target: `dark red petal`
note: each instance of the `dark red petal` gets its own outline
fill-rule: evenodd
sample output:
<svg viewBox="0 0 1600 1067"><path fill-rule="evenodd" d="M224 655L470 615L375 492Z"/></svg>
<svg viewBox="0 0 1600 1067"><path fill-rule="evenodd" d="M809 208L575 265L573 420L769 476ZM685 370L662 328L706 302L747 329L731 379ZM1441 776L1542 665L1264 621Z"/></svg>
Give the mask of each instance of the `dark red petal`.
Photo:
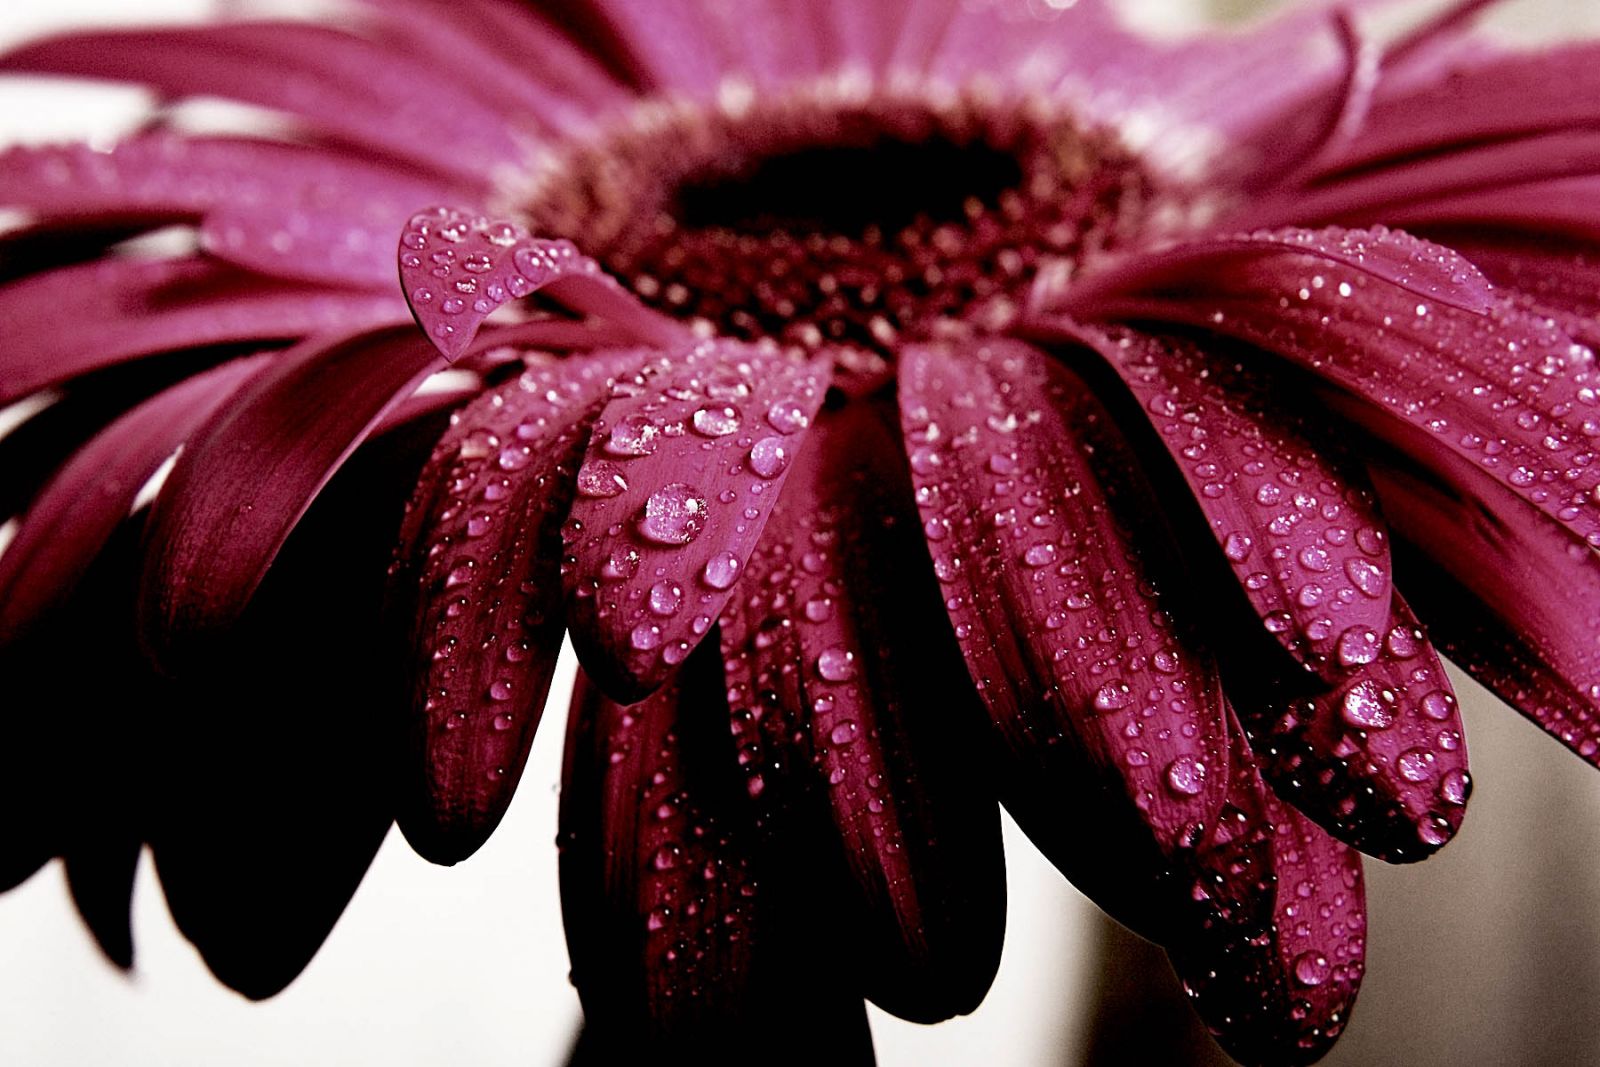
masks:
<svg viewBox="0 0 1600 1067"><path fill-rule="evenodd" d="M860 1033L859 1023L840 1025L836 1020L860 1020L860 1001L854 977L837 969L838 956L818 950L817 924L827 918L785 878L769 877L755 866L744 792L733 757L715 639L668 684L639 705L620 707L581 677L569 721L561 810L561 886L572 974L585 1010L587 1030L612 1052L640 1045L670 1062L689 1056L704 1062L730 1062L777 1040L801 1062L817 1062L839 1034ZM849 1061L871 1058L849 1044L836 1050Z"/></svg>
<svg viewBox="0 0 1600 1067"><path fill-rule="evenodd" d="M172 667L175 653L193 650L194 640L223 633L245 607L290 532L322 488L386 413L443 363L435 352L407 327L328 342L311 341L283 354L242 385L189 440L153 506L148 535L149 553L139 604L141 630L152 654Z"/></svg>
<svg viewBox="0 0 1600 1067"><path fill-rule="evenodd" d="M1436 638L1458 662L1542 728L1591 763L1600 765L1600 566L1592 548L1576 541L1556 524L1504 492L1467 493L1456 479L1441 480L1415 470L1385 464L1373 467L1380 493L1407 552L1407 585ZM1466 782L1455 781L1448 795L1464 797ZM1470 469L1452 472L1472 480Z"/></svg>
<svg viewBox="0 0 1600 1067"><path fill-rule="evenodd" d="M1537 253L1552 234L1592 242L1600 239L1600 177L1588 175L1539 181L1497 182L1491 187L1457 194L1448 194L1386 209L1382 212L1389 221L1457 249L1498 285L1506 284L1479 254L1480 244L1493 246L1497 229L1525 235L1530 252ZM1449 236L1435 236L1441 230Z"/></svg>
<svg viewBox="0 0 1600 1067"><path fill-rule="evenodd" d="M1248 367L1192 342L1115 329L1103 333L1064 322L1056 324L1064 337L1090 345L1101 354L1133 394L1194 496L1220 552L1267 629L1298 661L1332 682L1343 676L1336 652L1340 634L1353 628L1384 630L1388 627L1392 569L1387 534L1363 470L1334 442L1316 437L1305 419L1287 405L1277 384Z"/></svg>
<svg viewBox="0 0 1600 1067"><path fill-rule="evenodd" d="M317 499L244 614L196 669L171 685L168 706L144 720L151 744L142 781L154 796L148 839L173 919L221 981L253 999L274 995L306 967L350 899L388 830L390 819L389 773L397 723L388 712L399 695L402 672L375 623L381 607L385 566L407 496L440 426L425 421L367 443Z"/></svg>
<svg viewBox="0 0 1600 1067"><path fill-rule="evenodd" d="M596 425L578 479L578 492L565 533L569 558L564 569L573 641L591 677L615 698L636 700L657 687L711 628L754 549L827 388L830 360L826 354L805 362L770 347L710 340L649 362L637 377L621 382ZM669 612L652 606L652 591L665 582L682 590L680 606Z"/></svg>
<svg viewBox="0 0 1600 1067"><path fill-rule="evenodd" d="M401 782L399 825L416 851L436 863L454 863L474 853L498 825L516 789L547 695L564 631L560 526L570 508L578 463L615 374L625 373L645 358L640 354L544 360L457 413L420 477L390 576L392 602L409 631L413 744Z"/></svg>
<svg viewBox="0 0 1600 1067"><path fill-rule="evenodd" d="M478 188L496 163L519 162L522 150L503 118L421 64L347 32L311 22L236 22L211 26L81 32L33 42L0 57L0 70L132 81L149 85L169 97L217 96L293 113L332 135L398 159L415 160Z"/></svg>
<svg viewBox="0 0 1600 1067"><path fill-rule="evenodd" d="M1199 1012L1227 1052L1243 1064L1279 1065L1315 1062L1325 1053L1348 1022L1364 969L1366 920L1360 857L1273 796L1252 766L1247 746L1235 739L1231 782L1223 817L1197 851L1191 902L1201 922L1166 947Z"/></svg>
<svg viewBox="0 0 1600 1067"><path fill-rule="evenodd" d="M7 334L6 376L0 383L0 404L5 404L77 375L135 357L184 348L303 337L312 333L353 332L406 321L407 311L398 296L337 291L291 283L274 282L198 259L150 261L124 258L65 268L0 287L0 322L27 324Z"/></svg>
<svg viewBox="0 0 1600 1067"><path fill-rule="evenodd" d="M466 349L485 317L509 300L525 298L537 290L578 312L602 318L633 333L639 341L665 346L679 345L689 336L682 325L644 306L587 257L580 255L569 240L538 240L518 225L439 206L412 216L399 242L400 280L415 319L439 351L452 362Z"/></svg>
<svg viewBox="0 0 1600 1067"><path fill-rule="evenodd" d="M923 526L954 632L1008 752L1001 786L1025 830L1047 839L1064 783L1093 780L1108 793L1100 807L1135 810L1163 854L1190 847L1215 817L1227 784L1223 704L1215 665L1181 638L1153 584L1145 555L1160 545L1127 524L1150 521L1158 514L1133 485L1134 467L1107 414L1079 379L1035 351L1013 342L995 342L948 355L928 346L904 352L899 375L902 419ZM1052 853L1058 864L1084 861Z"/></svg>
<svg viewBox="0 0 1600 1067"><path fill-rule="evenodd" d="M927 1022L974 1010L994 978L1003 934L1005 889L997 807L971 754L984 716L940 609L895 435L881 413L865 402L822 413L720 626L739 762L766 838L824 893L848 883L835 914L839 952L858 959L868 997L901 1017Z"/></svg>
<svg viewBox="0 0 1600 1067"><path fill-rule="evenodd" d="M131 969L134 961L134 946L131 925L131 904L135 878L143 844L137 832L107 811L108 818L90 834L81 836L67 847L64 857L64 866L74 906L108 960L123 970Z"/></svg>
<svg viewBox="0 0 1600 1067"><path fill-rule="evenodd" d="M174 386L127 412L74 453L37 495L19 521L15 536L0 556L0 644L8 643L66 596L128 514L141 487L185 439L194 432L245 378L259 370L267 356L233 361Z"/></svg>
<svg viewBox="0 0 1600 1067"><path fill-rule="evenodd" d="M1468 775L1463 727L1450 683L1439 658L1406 603L1395 594L1392 615L1381 628L1351 627L1339 638L1337 660L1344 677L1329 691L1307 696L1230 691L1260 761L1262 772L1281 796L1336 837L1369 854L1393 863L1424 859L1454 837L1463 817Z"/></svg>

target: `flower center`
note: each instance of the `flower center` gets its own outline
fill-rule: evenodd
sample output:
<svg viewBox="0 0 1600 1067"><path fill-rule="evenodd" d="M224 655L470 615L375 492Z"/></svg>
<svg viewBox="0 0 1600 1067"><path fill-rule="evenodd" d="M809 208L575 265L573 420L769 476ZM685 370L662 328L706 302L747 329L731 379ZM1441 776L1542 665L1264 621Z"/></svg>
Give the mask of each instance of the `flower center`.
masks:
<svg viewBox="0 0 1600 1067"><path fill-rule="evenodd" d="M765 99L739 87L726 88L715 105L655 100L641 105L601 135L547 152L518 201L534 232L573 239L649 303L681 318L705 320L718 332L750 338L766 336L810 346L844 342L888 353L902 337L923 337L975 325L994 330L1008 322L1040 269L1069 268L1131 236L1148 215L1153 185L1137 158L1106 131L1087 129L1059 105L984 91L872 91L847 79L833 79Z"/></svg>

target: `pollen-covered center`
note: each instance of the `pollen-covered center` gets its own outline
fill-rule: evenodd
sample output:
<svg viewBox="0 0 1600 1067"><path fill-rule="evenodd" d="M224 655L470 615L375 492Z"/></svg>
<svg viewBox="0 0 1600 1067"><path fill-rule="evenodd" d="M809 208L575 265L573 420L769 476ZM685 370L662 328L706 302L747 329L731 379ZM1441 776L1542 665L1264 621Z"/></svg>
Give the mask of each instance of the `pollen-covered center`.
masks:
<svg viewBox="0 0 1600 1067"><path fill-rule="evenodd" d="M520 206L534 233L572 238L647 302L677 317L707 320L724 335L774 337L811 346L840 341L888 351L901 337L927 336L969 321L994 328L1007 322L1041 268L1067 268L1129 236L1148 211L1150 183L1138 161L1108 133L1086 129L1058 106L973 91L898 95L857 91L842 83L828 83L766 99L726 90L716 106L657 102L641 106L602 137L567 146L545 158Z"/></svg>

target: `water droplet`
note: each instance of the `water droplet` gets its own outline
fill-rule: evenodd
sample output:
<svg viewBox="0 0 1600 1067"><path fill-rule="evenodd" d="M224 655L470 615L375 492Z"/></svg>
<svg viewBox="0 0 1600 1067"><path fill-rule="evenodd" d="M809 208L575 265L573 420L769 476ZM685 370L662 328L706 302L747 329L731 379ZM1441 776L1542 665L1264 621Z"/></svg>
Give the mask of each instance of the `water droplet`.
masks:
<svg viewBox="0 0 1600 1067"><path fill-rule="evenodd" d="M1394 717L1381 687L1375 681L1367 680L1352 686L1344 695L1341 706L1342 716L1348 724L1362 729L1384 729L1393 724Z"/></svg>
<svg viewBox="0 0 1600 1067"><path fill-rule="evenodd" d="M816 669L819 676L828 681L835 682L846 682L855 676L856 669L854 653L838 646L833 646L820 653L816 661Z"/></svg>
<svg viewBox="0 0 1600 1067"><path fill-rule="evenodd" d="M1127 707L1131 700L1131 695L1128 685L1119 683L1103 685L1097 692L1094 698L1094 705L1098 711L1107 712Z"/></svg>
<svg viewBox="0 0 1600 1067"><path fill-rule="evenodd" d="M1229 534L1225 539L1223 547L1224 552L1228 559L1236 563L1242 562L1249 557L1252 546L1252 541L1250 537L1241 533L1235 532Z"/></svg>
<svg viewBox="0 0 1600 1067"><path fill-rule="evenodd" d="M834 606L831 598L823 596L809 599L804 608L805 618L814 623L821 623L831 618L834 612Z"/></svg>
<svg viewBox="0 0 1600 1067"><path fill-rule="evenodd" d="M1363 626L1355 626L1345 631L1338 639L1337 652L1340 663L1347 667L1370 664L1376 660L1381 650L1378 634L1371 629Z"/></svg>
<svg viewBox="0 0 1600 1067"><path fill-rule="evenodd" d="M703 570L702 578L706 585L718 590L726 590L733 585L739 573L740 563L739 558L729 552L722 552L710 557Z"/></svg>
<svg viewBox="0 0 1600 1067"><path fill-rule="evenodd" d="M679 584L669 581L661 581L654 584L649 591L648 604L651 611L658 616L666 617L675 614L681 607L683 591Z"/></svg>
<svg viewBox="0 0 1600 1067"><path fill-rule="evenodd" d="M620 468L615 464L602 460L587 462L580 468L576 480L576 487L579 494L589 498L609 498L618 495L627 489L628 483Z"/></svg>
<svg viewBox="0 0 1600 1067"><path fill-rule="evenodd" d="M810 421L803 406L791 400L781 400L771 404L766 413L766 420L775 430L786 435L795 433L806 428Z"/></svg>
<svg viewBox="0 0 1600 1067"><path fill-rule="evenodd" d="M1454 695L1442 690L1436 690L1425 695L1420 702L1420 708L1427 717L1436 721L1443 721L1451 717L1455 701Z"/></svg>
<svg viewBox="0 0 1600 1067"><path fill-rule="evenodd" d="M1033 545L1026 549L1023 555L1023 559L1026 565L1035 568L1047 566L1055 562L1057 553L1056 546L1049 542L1042 542Z"/></svg>
<svg viewBox="0 0 1600 1067"><path fill-rule="evenodd" d="M1351 583L1363 594L1374 599L1382 597L1388 590L1387 577L1382 569L1369 561L1357 558L1350 558L1345 561L1344 570Z"/></svg>
<svg viewBox="0 0 1600 1067"><path fill-rule="evenodd" d="M1206 773L1206 766L1192 757L1185 755L1173 760L1168 766L1166 772L1167 783L1173 792L1186 796L1195 796L1203 790Z"/></svg>
<svg viewBox="0 0 1600 1067"><path fill-rule="evenodd" d="M1453 829L1447 819L1436 813L1431 813L1418 825L1418 837L1426 844L1437 847L1446 843L1453 834Z"/></svg>
<svg viewBox="0 0 1600 1067"><path fill-rule="evenodd" d="M680 545L693 541L703 529L708 513L707 501L697 488L681 482L674 482L662 487L649 497L639 522L640 532L647 538L658 543Z"/></svg>
<svg viewBox="0 0 1600 1067"><path fill-rule="evenodd" d="M756 442L750 449L749 458L750 467L760 477L769 479L777 477L787 468L790 457L787 447L782 440L776 437L767 437Z"/></svg>
<svg viewBox="0 0 1600 1067"><path fill-rule="evenodd" d="M1447 803L1458 806L1465 804L1471 791L1471 780L1469 775L1464 771L1458 768L1453 768L1442 777L1439 789L1439 794Z"/></svg>
<svg viewBox="0 0 1600 1067"><path fill-rule="evenodd" d="M1321 985L1328 978L1331 968L1328 960L1321 952L1309 951L1300 954L1295 960L1293 967L1296 980L1303 986L1312 987Z"/></svg>
<svg viewBox="0 0 1600 1067"><path fill-rule="evenodd" d="M630 637L630 642L633 648L640 651L648 651L658 648L662 642L662 633L660 627L652 623L646 622L637 625L632 631Z"/></svg>
<svg viewBox="0 0 1600 1067"><path fill-rule="evenodd" d="M1396 765L1402 777L1411 782L1418 783L1426 780L1432 776L1436 759L1433 753L1423 749L1409 749L1397 758Z"/></svg>
<svg viewBox="0 0 1600 1067"><path fill-rule="evenodd" d="M739 429L742 423L742 414L737 406L729 404L701 407L692 416L692 424L697 433L707 437L719 437L734 433Z"/></svg>
<svg viewBox="0 0 1600 1067"><path fill-rule="evenodd" d="M846 720L834 726L830 732L830 740L837 745L844 745L852 743L856 738L859 728L857 723L853 720Z"/></svg>
<svg viewBox="0 0 1600 1067"><path fill-rule="evenodd" d="M660 427L646 415L631 415L622 419L611 428L606 450L610 454L620 456L641 456L654 454L659 444Z"/></svg>

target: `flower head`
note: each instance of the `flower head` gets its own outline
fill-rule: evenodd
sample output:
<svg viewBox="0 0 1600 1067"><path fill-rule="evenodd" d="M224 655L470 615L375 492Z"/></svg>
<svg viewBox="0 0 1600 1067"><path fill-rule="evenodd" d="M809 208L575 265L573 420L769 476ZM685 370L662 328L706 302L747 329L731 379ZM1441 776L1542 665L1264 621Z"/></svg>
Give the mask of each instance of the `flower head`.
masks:
<svg viewBox="0 0 1600 1067"><path fill-rule="evenodd" d="M392 816L424 857L450 864L472 855L507 810L569 632L585 671L568 720L560 863L568 936L591 1043L733 1048L776 1025L832 1050L865 1038L861 998L924 1022L975 1008L996 970L1005 904L997 801L1081 890L1167 951L1202 1015L1233 1056L1256 1063L1315 1060L1344 1028L1362 976L1366 927L1358 851L1390 861L1421 860L1456 834L1472 784L1440 648L1580 755L1595 761L1600 522L1595 357L1593 47L1509 54L1471 34L1464 2L1381 44L1357 14L1308 8L1250 34L1157 46L1124 30L1101 3L642 5L602 1L531 10L503 2L358 5L337 23L258 22L55 37L0 57L0 69L138 80L171 99L226 96L266 110L277 125L239 137L185 131L180 108L115 148L17 148L0 157L0 196L25 220L6 239L0 398L32 414L3 442L10 540L0 558L0 643L15 685L39 698L68 677L95 717L126 691L170 712L91 748L89 803L35 827L0 860L8 884L64 852L83 913L115 959L132 953L115 904L140 841L151 842L175 918L223 981L259 996L290 982L336 919ZM218 833L242 815L270 833L261 856ZM127 237L178 226L176 254ZM284 763L310 775L303 794L275 778ZM138 796L110 813L94 797Z"/></svg>

